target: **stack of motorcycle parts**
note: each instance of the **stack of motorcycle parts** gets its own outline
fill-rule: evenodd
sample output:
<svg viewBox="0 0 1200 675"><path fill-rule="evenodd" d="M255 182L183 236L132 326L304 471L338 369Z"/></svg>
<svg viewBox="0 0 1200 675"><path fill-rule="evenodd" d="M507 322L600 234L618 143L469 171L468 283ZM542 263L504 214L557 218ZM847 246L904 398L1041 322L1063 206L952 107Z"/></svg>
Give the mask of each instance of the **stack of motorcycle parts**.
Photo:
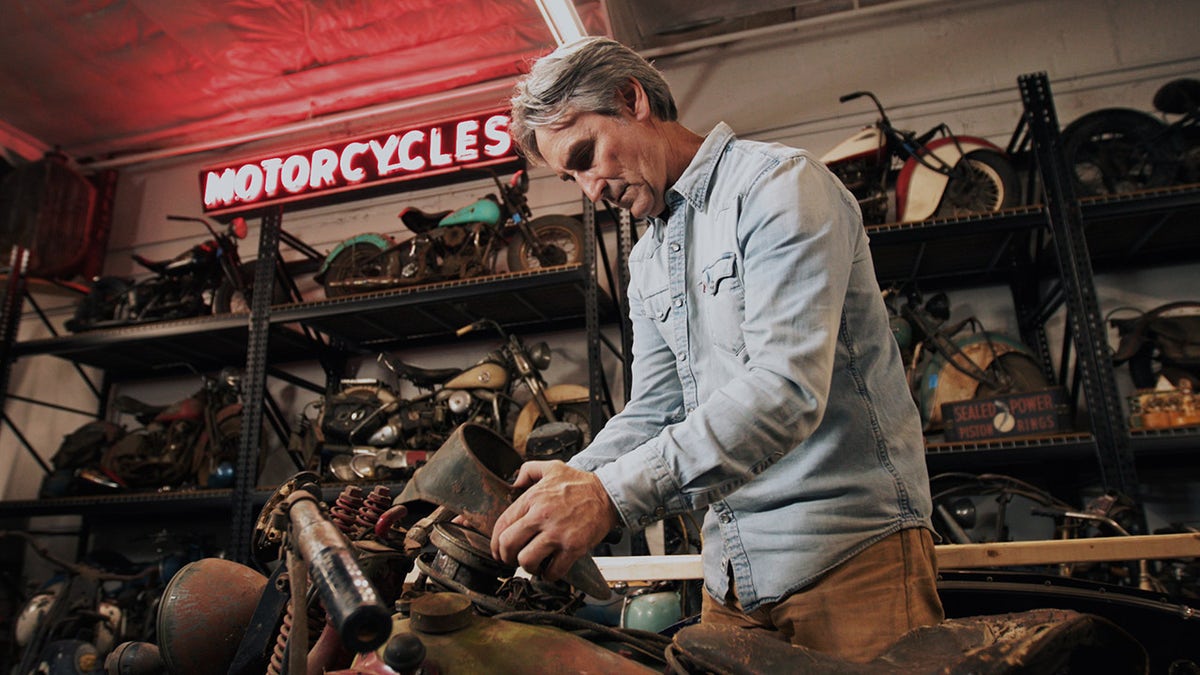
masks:
<svg viewBox="0 0 1200 675"><path fill-rule="evenodd" d="M1192 390L1186 380L1180 388L1139 390L1127 399L1130 411L1129 421L1131 429L1159 429L1200 426L1200 395Z"/></svg>

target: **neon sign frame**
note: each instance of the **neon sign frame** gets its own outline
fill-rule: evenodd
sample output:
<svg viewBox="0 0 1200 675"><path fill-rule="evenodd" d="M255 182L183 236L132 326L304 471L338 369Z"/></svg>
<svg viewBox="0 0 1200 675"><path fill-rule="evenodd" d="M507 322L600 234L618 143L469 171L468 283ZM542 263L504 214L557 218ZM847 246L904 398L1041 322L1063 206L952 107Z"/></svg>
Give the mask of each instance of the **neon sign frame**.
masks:
<svg viewBox="0 0 1200 675"><path fill-rule="evenodd" d="M273 204L305 200L351 190L516 162L520 160L508 131L508 110L495 110L476 114L416 125L400 130L208 167L200 171L199 184L204 214L214 215L237 212Z"/></svg>

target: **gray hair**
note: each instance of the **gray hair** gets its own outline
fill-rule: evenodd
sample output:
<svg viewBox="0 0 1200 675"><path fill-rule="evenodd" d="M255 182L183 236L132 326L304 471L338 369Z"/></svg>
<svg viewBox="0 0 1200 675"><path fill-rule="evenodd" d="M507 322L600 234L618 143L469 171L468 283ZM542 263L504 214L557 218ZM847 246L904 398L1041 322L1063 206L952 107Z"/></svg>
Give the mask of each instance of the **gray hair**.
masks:
<svg viewBox="0 0 1200 675"><path fill-rule="evenodd" d="M639 82L646 93L652 113L662 121L675 121L678 115L676 104L663 75L636 52L620 43L605 37L586 37L561 47L536 61L527 76L517 83L511 102L510 134L520 150L532 161L545 161L537 147L535 133L537 129L553 126L569 115L588 112L615 117L620 112L619 93L632 77Z"/></svg>

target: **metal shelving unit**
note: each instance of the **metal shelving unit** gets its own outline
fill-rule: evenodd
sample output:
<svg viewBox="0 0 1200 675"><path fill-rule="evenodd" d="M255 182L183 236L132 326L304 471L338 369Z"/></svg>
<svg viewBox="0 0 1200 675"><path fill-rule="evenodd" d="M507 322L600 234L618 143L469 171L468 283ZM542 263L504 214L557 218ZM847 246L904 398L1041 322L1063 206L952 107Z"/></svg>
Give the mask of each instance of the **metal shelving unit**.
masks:
<svg viewBox="0 0 1200 675"><path fill-rule="evenodd" d="M266 306L266 296L256 296L251 312L210 316L108 329L19 342L14 340L15 329L1 333L0 375L6 376L14 358L53 356L103 370L111 382L213 371L231 365L244 367L243 398L246 414L235 488L222 490L182 490L0 502L0 517L76 514L135 517L151 508L159 514L228 512L232 513L231 550L234 559L247 559L254 511L268 496L257 489L255 471L264 411L272 409L265 391L266 378L274 365L319 360L331 351L344 356L455 339L455 329L478 318L489 317L513 329L528 331L584 327L589 341L589 379L595 405L600 405L603 382L598 348L600 323L614 318L613 301L599 288L596 271L596 237L585 237L584 262L516 273L501 274L287 305ZM275 212L264 215L258 260L272 263L255 265L267 278L255 281L269 285L277 254L282 213ZM13 274L2 318L7 324L19 320L24 290L22 275ZM594 232L595 221L591 203L584 201L586 231Z"/></svg>
<svg viewBox="0 0 1200 675"><path fill-rule="evenodd" d="M1069 463L1089 460L1099 469L1104 486L1131 494L1138 492L1135 455L1181 453L1200 447L1200 429L1130 433L1118 394L1103 321L1094 292L1094 272L1200 260L1200 240L1193 231L1200 214L1200 185L1184 185L1115 196L1076 198L1059 145L1059 130L1045 74L1032 74L1019 78L1036 167L1044 187L1044 202L963 218L868 226L876 272L882 287L916 283L924 290L1010 285L1024 338L1048 366L1051 362L1044 322L1065 306L1068 324L1064 354L1074 351L1075 379L1088 415L1088 432L982 443L927 443L927 460L932 472L1022 465L1049 461Z"/></svg>
<svg viewBox="0 0 1200 675"><path fill-rule="evenodd" d="M1086 362L1080 388L1092 413L1088 432L982 443L928 443L927 460L932 472L1047 462L1093 463L1111 488L1127 489L1136 484L1135 457L1140 454L1161 456L1200 447L1200 429L1129 433L1117 396L1092 280L1093 271L1200 259L1200 240L1192 232L1200 211L1200 185L1180 186L1131 195L1078 199L1070 193L1057 144L1058 129L1045 75L1029 75L1020 82L1039 172L1056 178L1043 203L962 218L886 224L867 228L880 285L917 281L925 288L955 288L1010 284L1026 341L1048 355L1043 324L1056 309L1065 305L1071 318L1070 340ZM340 353L364 353L431 343L453 337L455 328L484 315L521 330L573 328L583 325L589 336L589 383L594 394L604 387L597 354L600 322L620 321L626 353L629 336L623 312L598 288L595 237L589 237L585 263L272 307L254 307L251 313L205 317L19 342L5 331L0 376L14 359L46 354L102 369L115 381L154 374L177 374L245 364L252 386L247 390L246 407L262 411L265 380L272 366L314 359L314 351L329 348ZM235 513L234 540L249 544L249 512L267 497L250 482L239 482L235 489L71 498L0 503L0 516L90 512L133 515L144 508L198 512L227 509ZM625 258L638 230L625 213L617 220L617 303L628 279ZM265 219L259 256L274 256L280 217ZM246 437L240 459L250 467L258 439ZM595 232L596 213L584 200L586 231ZM1029 288L1049 278L1051 290ZM0 319L10 320L19 303Z"/></svg>

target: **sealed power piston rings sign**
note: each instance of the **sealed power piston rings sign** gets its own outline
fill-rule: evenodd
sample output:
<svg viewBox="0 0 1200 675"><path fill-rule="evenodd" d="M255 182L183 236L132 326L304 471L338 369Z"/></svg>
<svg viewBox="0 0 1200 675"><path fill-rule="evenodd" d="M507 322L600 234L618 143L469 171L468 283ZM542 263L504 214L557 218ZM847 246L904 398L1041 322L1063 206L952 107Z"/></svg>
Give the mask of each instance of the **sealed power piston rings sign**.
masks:
<svg viewBox="0 0 1200 675"><path fill-rule="evenodd" d="M199 176L204 212L210 214L240 211L268 204L300 200L364 187L516 162L519 158L508 132L509 118L506 111L493 111L459 118L428 123L340 142L233 162L204 169Z"/></svg>
<svg viewBox="0 0 1200 675"><path fill-rule="evenodd" d="M1066 432L1072 428L1068 406L1064 390L1059 386L1038 391L994 396L942 404L942 413L945 426L945 440L949 442L983 441L1021 436L1035 436Z"/></svg>

